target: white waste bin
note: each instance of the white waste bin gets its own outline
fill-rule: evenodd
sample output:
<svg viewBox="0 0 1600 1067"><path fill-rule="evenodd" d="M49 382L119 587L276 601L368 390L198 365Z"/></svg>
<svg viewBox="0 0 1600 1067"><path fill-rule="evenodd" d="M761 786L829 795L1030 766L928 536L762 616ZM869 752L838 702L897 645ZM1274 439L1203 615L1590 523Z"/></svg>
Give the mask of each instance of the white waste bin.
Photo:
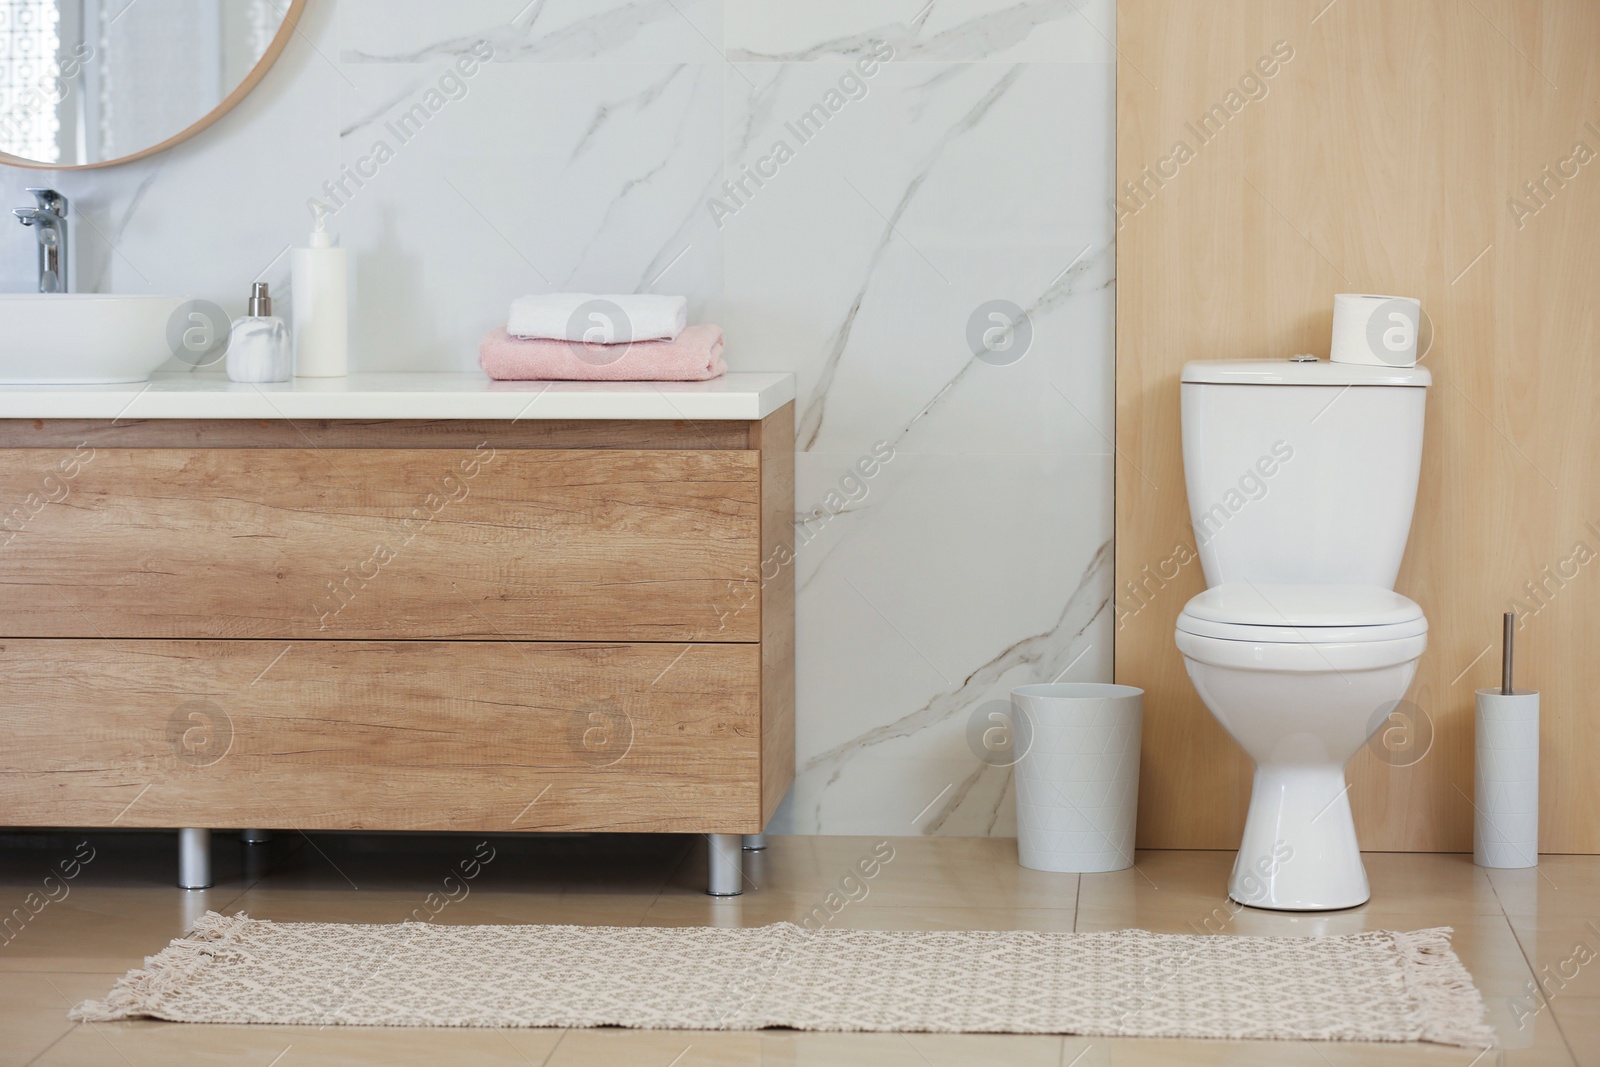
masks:
<svg viewBox="0 0 1600 1067"><path fill-rule="evenodd" d="M1018 742L1025 747L1015 764L1014 787L1017 809L1019 863L1024 867L1044 871L1084 873L1114 871L1130 867L1133 863L1138 785L1143 690L1129 686L1094 683L1052 683L1021 686L1011 692Z"/></svg>

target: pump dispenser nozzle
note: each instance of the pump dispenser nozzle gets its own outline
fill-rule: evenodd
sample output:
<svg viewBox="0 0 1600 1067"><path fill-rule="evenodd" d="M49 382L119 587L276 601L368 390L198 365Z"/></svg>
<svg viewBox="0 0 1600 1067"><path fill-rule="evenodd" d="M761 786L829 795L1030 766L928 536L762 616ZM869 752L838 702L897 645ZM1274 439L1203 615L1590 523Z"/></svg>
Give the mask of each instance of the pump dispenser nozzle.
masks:
<svg viewBox="0 0 1600 1067"><path fill-rule="evenodd" d="M253 286L252 294L248 302L248 315L255 317L267 317L272 315L272 302L269 293L269 285L265 282L256 282Z"/></svg>
<svg viewBox="0 0 1600 1067"><path fill-rule="evenodd" d="M308 246L314 248L326 248L331 247L331 238L326 228L326 217L324 212L315 212L315 220L314 227L309 237Z"/></svg>

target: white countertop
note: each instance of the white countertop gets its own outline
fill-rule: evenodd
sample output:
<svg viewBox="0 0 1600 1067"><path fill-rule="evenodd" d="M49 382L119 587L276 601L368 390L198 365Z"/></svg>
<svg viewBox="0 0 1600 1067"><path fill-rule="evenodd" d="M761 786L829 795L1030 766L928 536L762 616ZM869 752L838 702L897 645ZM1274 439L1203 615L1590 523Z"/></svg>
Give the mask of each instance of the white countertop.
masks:
<svg viewBox="0 0 1600 1067"><path fill-rule="evenodd" d="M640 419L759 420L795 398L793 374L740 372L705 382L495 382L478 373L355 374L338 379L296 379L286 383L240 384L214 375L156 374L149 382L120 385L0 385L0 418L183 419Z"/></svg>

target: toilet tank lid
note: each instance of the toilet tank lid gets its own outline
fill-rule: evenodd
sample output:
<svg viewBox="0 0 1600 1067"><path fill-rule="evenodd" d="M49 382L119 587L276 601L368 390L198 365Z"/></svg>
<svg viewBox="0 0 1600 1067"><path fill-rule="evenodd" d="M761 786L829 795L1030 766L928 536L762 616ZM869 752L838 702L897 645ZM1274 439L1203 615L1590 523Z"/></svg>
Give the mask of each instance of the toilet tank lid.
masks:
<svg viewBox="0 0 1600 1067"><path fill-rule="evenodd" d="M1321 627L1380 626L1411 622L1424 618L1421 606L1392 590L1376 586L1228 582L1207 589L1190 600L1182 613L1192 618L1212 622L1262 626Z"/></svg>
<svg viewBox="0 0 1600 1067"><path fill-rule="evenodd" d="M1299 362L1287 359L1188 361L1182 369L1182 382L1189 383L1263 385L1347 385L1427 387L1432 383L1429 369L1421 367L1389 367L1337 363L1326 360Z"/></svg>

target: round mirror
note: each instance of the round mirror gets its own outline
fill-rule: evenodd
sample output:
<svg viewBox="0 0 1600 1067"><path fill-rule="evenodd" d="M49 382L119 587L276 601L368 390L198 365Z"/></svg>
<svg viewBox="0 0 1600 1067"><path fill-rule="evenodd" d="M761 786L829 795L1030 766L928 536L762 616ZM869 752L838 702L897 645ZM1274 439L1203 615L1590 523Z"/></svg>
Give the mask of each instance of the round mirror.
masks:
<svg viewBox="0 0 1600 1067"><path fill-rule="evenodd" d="M59 169L98 167L138 159L181 142L215 122L257 84L286 45L306 0L0 0L0 162L27 167Z"/></svg>

